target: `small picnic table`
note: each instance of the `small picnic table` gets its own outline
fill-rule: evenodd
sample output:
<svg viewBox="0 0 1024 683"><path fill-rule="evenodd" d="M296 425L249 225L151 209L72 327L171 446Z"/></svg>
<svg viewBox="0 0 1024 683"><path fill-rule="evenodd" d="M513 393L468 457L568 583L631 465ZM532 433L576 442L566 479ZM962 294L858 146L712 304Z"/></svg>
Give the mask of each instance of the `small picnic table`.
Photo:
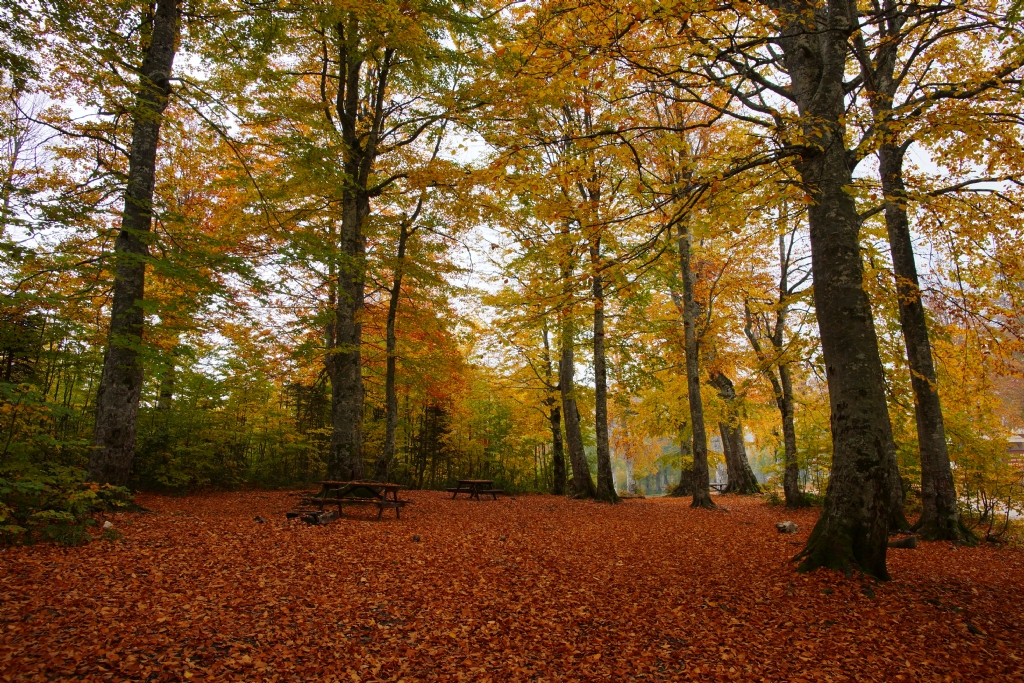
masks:
<svg viewBox="0 0 1024 683"><path fill-rule="evenodd" d="M383 512L387 507L395 510L396 518L400 518L400 509L411 501L398 499L398 491L406 487L401 485L374 481L320 481L321 490L317 495L304 499L303 504L318 506L321 511L325 505L337 504L340 517L342 513L342 506L356 504L376 505L378 509L378 520L382 518Z"/></svg>
<svg viewBox="0 0 1024 683"><path fill-rule="evenodd" d="M481 500L479 494L490 494L496 501L498 493L505 493L500 489L495 489L493 480L481 479L463 479L458 481L457 486L452 488L447 488L446 491L451 492L453 500L460 493L467 493L471 499Z"/></svg>
<svg viewBox="0 0 1024 683"><path fill-rule="evenodd" d="M723 493L728 484L725 482L720 483L718 482L709 482L709 488L715 490L719 493Z"/></svg>

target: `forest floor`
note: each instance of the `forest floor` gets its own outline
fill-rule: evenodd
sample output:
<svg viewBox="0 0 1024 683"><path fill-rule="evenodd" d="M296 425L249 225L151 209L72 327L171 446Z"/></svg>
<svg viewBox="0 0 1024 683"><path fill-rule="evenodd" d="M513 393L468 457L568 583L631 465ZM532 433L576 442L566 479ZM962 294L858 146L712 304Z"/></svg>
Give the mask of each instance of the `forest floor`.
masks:
<svg viewBox="0 0 1024 683"><path fill-rule="evenodd" d="M791 560L812 528L816 511L788 512L755 498L719 497L729 513L691 510L686 499L631 500L615 506L539 495L489 501L451 500L440 492L414 492L401 520L374 521L368 509L320 528L283 521L295 495L282 492L246 492L184 497L139 496L153 514L118 514L111 519L125 538L73 548L41 545L0 550L0 680L13 680L570 681L778 680L793 681L1024 681L1024 551L991 547L955 548L948 543L922 543L917 550L890 550L891 582L883 583L827 572L798 575ZM773 524L789 518L800 524L799 534L780 535Z"/></svg>

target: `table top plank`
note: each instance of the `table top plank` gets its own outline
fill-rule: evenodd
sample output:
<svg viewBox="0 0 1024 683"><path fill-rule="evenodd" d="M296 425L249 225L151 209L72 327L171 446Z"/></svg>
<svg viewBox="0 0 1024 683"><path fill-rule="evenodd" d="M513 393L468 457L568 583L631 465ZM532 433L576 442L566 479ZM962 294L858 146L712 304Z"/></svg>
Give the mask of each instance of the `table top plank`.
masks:
<svg viewBox="0 0 1024 683"><path fill-rule="evenodd" d="M382 482L357 480L353 481L338 481L329 480L317 482L318 485L330 487L353 486L357 486L376 487L384 489L393 490L403 489L408 488L404 485Z"/></svg>

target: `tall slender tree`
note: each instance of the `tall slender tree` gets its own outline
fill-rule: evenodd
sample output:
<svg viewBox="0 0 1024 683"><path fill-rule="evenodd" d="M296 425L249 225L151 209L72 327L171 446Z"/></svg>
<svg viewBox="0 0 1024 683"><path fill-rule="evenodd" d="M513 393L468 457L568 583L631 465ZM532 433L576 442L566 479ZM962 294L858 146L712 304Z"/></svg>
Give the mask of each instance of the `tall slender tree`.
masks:
<svg viewBox="0 0 1024 683"><path fill-rule="evenodd" d="M138 74L138 87L135 96L129 166L121 226L114 248L114 282L108 343L98 391L93 450L89 462L89 475L92 480L123 485L127 482L135 449L138 410L143 383L143 369L140 356L145 315L144 303L146 271L153 215L153 200L157 154L164 111L171 93L172 70L180 33L180 0L160 0L145 20L140 36L144 55Z"/></svg>

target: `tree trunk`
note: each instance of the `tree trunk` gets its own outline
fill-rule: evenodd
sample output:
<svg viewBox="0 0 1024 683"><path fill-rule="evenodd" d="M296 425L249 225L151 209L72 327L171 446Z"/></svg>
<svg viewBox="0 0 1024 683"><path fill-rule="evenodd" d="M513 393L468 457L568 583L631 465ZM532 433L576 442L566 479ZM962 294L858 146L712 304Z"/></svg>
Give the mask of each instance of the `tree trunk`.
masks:
<svg viewBox="0 0 1024 683"><path fill-rule="evenodd" d="M691 441L684 432L685 431L681 426L679 436L680 469L681 469L679 484L668 494L673 497L693 496L693 470L692 461L688 460L692 454Z"/></svg>
<svg viewBox="0 0 1024 683"><path fill-rule="evenodd" d="M795 405L789 363L785 358L785 333L788 310L790 253L786 248L785 238L786 230L781 230L779 237L779 260L780 266L779 297L776 312L775 326L768 338L774 349L774 357L768 358L753 328L753 314L745 301L745 333L762 366L762 372L769 380L772 385L775 402L780 414L783 432L784 454L784 467L783 486L787 508L807 507L808 503L799 486L799 470L794 411ZM786 208L784 204L780 214L784 220ZM772 364L778 368L778 376L773 369Z"/></svg>
<svg viewBox="0 0 1024 683"><path fill-rule="evenodd" d="M960 519L944 429L944 423L913 248L906 207L906 191L902 175L904 150L884 142L878 152L885 203L885 217L892 257L900 317L915 400L915 410L921 462L922 514L914 529L923 539L938 540L971 541L973 536Z"/></svg>
<svg viewBox="0 0 1024 683"><path fill-rule="evenodd" d="M598 238L590 243L591 262L594 267L592 278L592 287L594 306L593 333L593 342L595 385L595 419L597 470L597 498L609 502L619 502L615 489L611 463L608 427L607 398L607 377L605 347L603 278L598 270L600 263L600 242Z"/></svg>
<svg viewBox="0 0 1024 683"><path fill-rule="evenodd" d="M561 408L555 395L558 390L556 386L550 349L550 345L548 328L546 321L542 333L544 347L545 381L548 391L545 403L548 409L548 417L552 435L552 494L557 495L566 495L566 474L563 442L561 428Z"/></svg>
<svg viewBox="0 0 1024 683"><path fill-rule="evenodd" d="M574 394L574 372L573 327L571 319L571 311L566 311L564 315L561 338L561 357L559 367L559 383L561 394L568 451L573 478L573 496L577 498L593 498L597 494L589 469L584 450L578 410Z"/></svg>
<svg viewBox="0 0 1024 683"><path fill-rule="evenodd" d="M847 61L848 8L844 0L827 0L818 6L805 0L787 0L776 4L784 28L778 40L792 84L789 89L801 116L803 146L796 167L808 197L814 298L829 390L833 444L833 463L823 510L800 557L803 572L823 566L848 572L856 569L880 579L888 579L886 560L891 489L896 485L889 466L896 453L887 409L883 373L869 300L863 286L863 270L859 241L860 219L851 193L852 171L844 139L845 92L843 82Z"/></svg>
<svg viewBox="0 0 1024 683"><path fill-rule="evenodd" d="M624 458L626 481L626 492L630 495L637 495L637 484L634 476L632 460L628 457Z"/></svg>
<svg viewBox="0 0 1024 683"><path fill-rule="evenodd" d="M552 404L549 408L549 421L552 434L552 469L553 477L552 494L557 495L566 495L566 474L563 443L561 431L561 419L560 406Z"/></svg>
<svg viewBox="0 0 1024 683"><path fill-rule="evenodd" d="M921 461L923 512L915 528L924 538L972 542L975 538L960 519L944 430L944 424L909 225L906 190L903 177L904 155L910 140L901 145L896 142L903 128L894 124L893 101L899 87L897 62L907 35L904 29L908 17L904 12L888 12L878 17L877 29L881 39L871 59L860 59L861 74L867 87L880 141L878 152L880 176L884 197L884 212L893 265L898 304L915 402L915 411ZM908 525L903 512L903 489L901 485L893 494L895 508L889 524L905 529ZM867 53L863 35L854 35L854 44L863 56Z"/></svg>
<svg viewBox="0 0 1024 683"><path fill-rule="evenodd" d="M342 261L338 270L338 292L334 324L334 348L328 351L327 368L332 390L332 436L327 462L327 475L329 479L348 480L360 479L365 475L362 454L362 433L364 392L361 365L362 310L364 305L365 241L361 228L369 210L369 199L359 193L346 191L346 200L343 209L342 236Z"/></svg>
<svg viewBox="0 0 1024 683"><path fill-rule="evenodd" d="M143 382L143 369L139 359L144 322L145 273L151 231L156 159L163 114L171 92L170 82L179 31L179 0L158 0L148 33L149 41L140 73L139 89L136 95L127 185L125 193L121 229L114 246L114 284L108 344L98 391L93 450L90 455L88 471L91 481L121 485L127 484L135 449L138 410Z"/></svg>
<svg viewBox="0 0 1024 683"><path fill-rule="evenodd" d="M397 343L396 328L397 314L400 298L407 242L410 235L410 226L403 220L400 228L397 258L390 295L386 324L385 424L385 436L382 452L376 463L374 477L377 481L388 481L388 473L395 453L398 416L398 402L396 388L396 376L397 364L396 347ZM418 215L422 202L422 197L415 213Z"/></svg>
<svg viewBox="0 0 1024 683"><path fill-rule="evenodd" d="M684 328L684 346L688 393L693 439L692 502L690 506L712 509L717 507L710 496L707 450L707 439L705 427L702 399L700 391L700 375L696 329L697 305L694 298L693 286L694 282L691 264L691 237L687 224L679 223L677 244L679 252L681 276L683 291L682 313Z"/></svg>
<svg viewBox="0 0 1024 683"><path fill-rule="evenodd" d="M742 422L737 403L737 395L732 381L722 373L714 373L710 378L710 384L715 387L726 406L728 419L720 425L728 475L728 484L725 491L743 494L754 494L760 492L760 487L750 467L746 453Z"/></svg>
<svg viewBox="0 0 1024 683"><path fill-rule="evenodd" d="M780 363L779 367L780 387L778 405L781 415L784 439L785 465L783 484L787 507L792 508L803 507L808 504L799 486L799 466L797 456L797 449L794 414L794 403L792 383L788 363Z"/></svg>

